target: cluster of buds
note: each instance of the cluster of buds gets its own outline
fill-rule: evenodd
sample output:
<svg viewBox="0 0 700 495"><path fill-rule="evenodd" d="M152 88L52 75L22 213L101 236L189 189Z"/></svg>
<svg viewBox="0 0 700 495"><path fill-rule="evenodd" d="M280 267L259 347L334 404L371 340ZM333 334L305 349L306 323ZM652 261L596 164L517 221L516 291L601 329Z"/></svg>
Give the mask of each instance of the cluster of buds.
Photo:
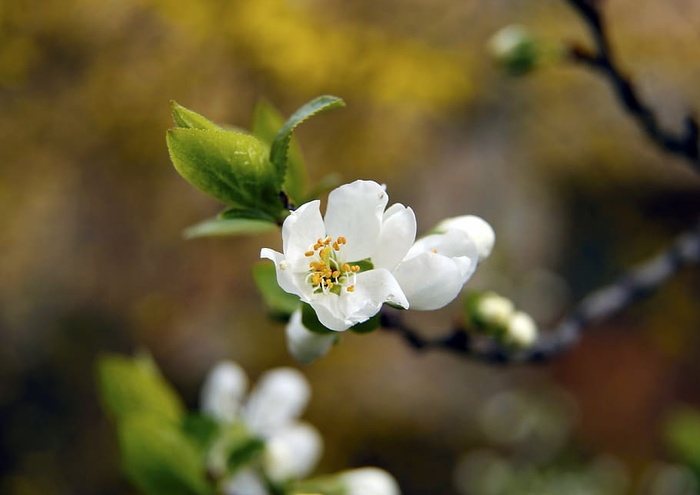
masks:
<svg viewBox="0 0 700 495"><path fill-rule="evenodd" d="M505 344L517 348L528 348L536 341L538 334L537 325L530 315L522 311L516 310L514 303L509 299L492 292L486 292L471 295L467 300L466 311L468 320L472 327L478 331L489 335L501 341Z"/></svg>

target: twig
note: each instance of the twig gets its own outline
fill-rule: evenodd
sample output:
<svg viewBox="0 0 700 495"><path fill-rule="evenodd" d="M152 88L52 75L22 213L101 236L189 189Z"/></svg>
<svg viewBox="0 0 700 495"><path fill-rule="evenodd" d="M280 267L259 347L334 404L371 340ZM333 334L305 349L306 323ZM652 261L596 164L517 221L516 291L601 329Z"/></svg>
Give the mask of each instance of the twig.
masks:
<svg viewBox="0 0 700 495"><path fill-rule="evenodd" d="M683 131L673 132L662 128L657 116L641 99L631 80L623 74L613 56L606 33L603 16L594 0L566 0L578 12L590 30L595 45L594 52L579 46L571 46L569 55L574 60L596 70L604 76L613 88L621 105L643 130L649 139L662 149L670 153L684 158L699 173L700 165L699 131L697 119L690 111L684 118Z"/></svg>
<svg viewBox="0 0 700 495"><path fill-rule="evenodd" d="M700 223L694 229L678 237L666 250L631 270L613 283L595 291L582 300L577 307L554 328L550 331L542 334L536 343L529 349L520 351L511 349L492 340L482 338L461 327L456 327L443 337L431 339L423 337L403 322L400 310L382 309L381 322L384 329L398 333L409 345L417 350L441 349L490 363L543 362L565 351L577 342L583 329L592 324L608 319L632 303L651 294L683 266L700 263Z"/></svg>

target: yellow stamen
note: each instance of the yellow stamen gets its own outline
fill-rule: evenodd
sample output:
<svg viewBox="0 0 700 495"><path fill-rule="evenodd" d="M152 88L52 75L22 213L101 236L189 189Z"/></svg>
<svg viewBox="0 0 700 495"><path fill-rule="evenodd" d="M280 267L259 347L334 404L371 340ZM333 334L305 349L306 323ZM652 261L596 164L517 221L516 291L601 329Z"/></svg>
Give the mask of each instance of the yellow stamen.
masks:
<svg viewBox="0 0 700 495"><path fill-rule="evenodd" d="M310 257L314 255L315 251L313 250L309 250L311 251L307 251L304 253L306 257Z"/></svg>
<svg viewBox="0 0 700 495"><path fill-rule="evenodd" d="M353 285L349 286L348 286L346 290L351 293L354 292L355 288L355 286Z"/></svg>
<svg viewBox="0 0 700 495"><path fill-rule="evenodd" d="M333 271L332 276L334 278L336 278L340 276L340 271L336 270L337 271Z"/></svg>
<svg viewBox="0 0 700 495"><path fill-rule="evenodd" d="M351 267L351 271L355 273L359 272L360 270L360 266L358 265L354 265Z"/></svg>
<svg viewBox="0 0 700 495"><path fill-rule="evenodd" d="M347 241L345 237L341 236L340 235L337 239L337 243L340 244L346 244Z"/></svg>
<svg viewBox="0 0 700 495"><path fill-rule="evenodd" d="M431 251L436 254L437 254L438 250L437 252L437 249L432 249Z"/></svg>
<svg viewBox="0 0 700 495"><path fill-rule="evenodd" d="M340 246L338 242L336 240L332 245L334 250L338 251L340 248Z"/></svg>

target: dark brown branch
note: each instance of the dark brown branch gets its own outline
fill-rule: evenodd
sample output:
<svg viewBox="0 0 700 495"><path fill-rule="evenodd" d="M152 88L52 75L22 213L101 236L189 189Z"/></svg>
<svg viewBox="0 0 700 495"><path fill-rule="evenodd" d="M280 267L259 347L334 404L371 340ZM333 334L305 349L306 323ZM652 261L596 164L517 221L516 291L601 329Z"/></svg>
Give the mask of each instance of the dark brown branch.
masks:
<svg viewBox="0 0 700 495"><path fill-rule="evenodd" d="M382 309L381 322L384 329L398 334L410 345L417 350L442 349L464 356L492 363L537 362L545 361L567 350L577 342L582 331L588 326L610 318L634 302L651 294L682 267L700 262L700 223L696 228L680 236L663 252L636 267L614 282L595 291L582 300L574 310L549 332L543 332L538 340L530 349L517 351L504 346L494 341L472 333L461 327L456 327L444 336L431 339L423 337L403 322L402 312L390 309Z"/></svg>
<svg viewBox="0 0 700 495"><path fill-rule="evenodd" d="M632 82L622 71L613 56L607 37L603 16L594 0L566 0L578 12L590 30L594 43L594 51L578 46L572 46L569 53L572 59L597 71L609 82L622 106L643 130L649 139L662 149L685 159L696 171L700 172L700 150L698 142L699 134L697 118L690 112L684 118L682 132L674 132L663 128L654 112L642 100Z"/></svg>

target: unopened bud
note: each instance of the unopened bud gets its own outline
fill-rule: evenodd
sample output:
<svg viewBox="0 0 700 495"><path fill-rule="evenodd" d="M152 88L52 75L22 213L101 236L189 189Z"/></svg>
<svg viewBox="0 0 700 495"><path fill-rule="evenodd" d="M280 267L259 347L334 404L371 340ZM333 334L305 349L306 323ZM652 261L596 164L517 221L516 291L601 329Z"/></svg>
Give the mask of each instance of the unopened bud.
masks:
<svg viewBox="0 0 700 495"><path fill-rule="evenodd" d="M490 224L478 216L470 215L465 215L442 220L434 229L435 232L441 233L453 230L459 230L465 232L469 236L476 246L480 263L489 256L493 248L495 240L495 233Z"/></svg>
<svg viewBox="0 0 700 495"><path fill-rule="evenodd" d="M490 327L506 327L509 323L515 310L514 306L511 300L493 293L487 293L480 298L475 308L476 316L486 325Z"/></svg>
<svg viewBox="0 0 700 495"><path fill-rule="evenodd" d="M512 25L504 28L499 31L493 36L489 42L489 47L490 51L500 65L509 73L513 75L523 75L532 71L538 65L540 54L537 40L528 29L520 25Z"/></svg>
<svg viewBox="0 0 700 495"><path fill-rule="evenodd" d="M510 344L520 348L526 348L532 345L537 338L538 331L536 323L530 315L521 311L516 311L511 317L506 328L506 332L503 339Z"/></svg>

